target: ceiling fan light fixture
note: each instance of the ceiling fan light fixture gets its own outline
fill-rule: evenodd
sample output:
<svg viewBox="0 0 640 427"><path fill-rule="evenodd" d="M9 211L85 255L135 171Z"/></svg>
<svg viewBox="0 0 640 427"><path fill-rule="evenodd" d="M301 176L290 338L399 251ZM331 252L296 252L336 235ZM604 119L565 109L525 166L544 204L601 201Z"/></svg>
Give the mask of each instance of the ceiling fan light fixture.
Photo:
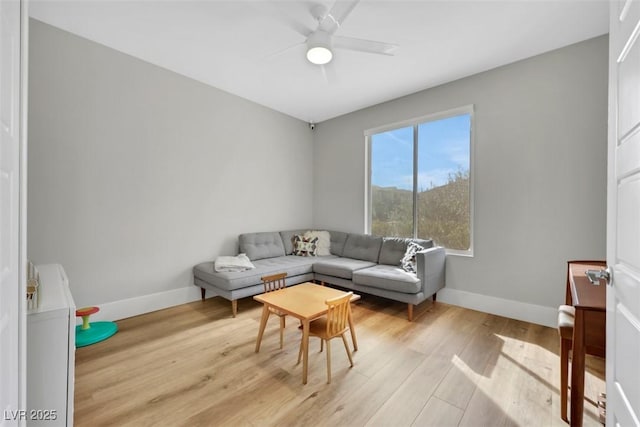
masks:
<svg viewBox="0 0 640 427"><path fill-rule="evenodd" d="M308 49L307 54L307 59L312 63L318 65L323 65L329 63L332 59L333 54L329 48L321 46L315 46L317 47L312 47Z"/></svg>
<svg viewBox="0 0 640 427"><path fill-rule="evenodd" d="M308 48L306 56L311 63L318 65L323 65L328 63L332 60L333 54L330 47L330 37L328 33L319 30L308 37L307 44Z"/></svg>

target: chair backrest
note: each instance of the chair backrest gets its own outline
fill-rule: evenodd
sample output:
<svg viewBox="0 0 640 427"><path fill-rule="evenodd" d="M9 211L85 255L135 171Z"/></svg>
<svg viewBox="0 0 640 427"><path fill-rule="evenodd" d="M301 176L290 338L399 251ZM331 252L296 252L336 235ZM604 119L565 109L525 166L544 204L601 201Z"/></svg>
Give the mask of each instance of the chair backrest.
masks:
<svg viewBox="0 0 640 427"><path fill-rule="evenodd" d="M285 288L285 279L287 276L287 272L266 276L261 277L262 283L263 281L264 289L265 293Z"/></svg>
<svg viewBox="0 0 640 427"><path fill-rule="evenodd" d="M332 337L342 334L347 328L347 323L350 307L350 302L353 292L349 292L342 296L326 300L326 303L328 307L327 318L327 331L326 329L327 336Z"/></svg>

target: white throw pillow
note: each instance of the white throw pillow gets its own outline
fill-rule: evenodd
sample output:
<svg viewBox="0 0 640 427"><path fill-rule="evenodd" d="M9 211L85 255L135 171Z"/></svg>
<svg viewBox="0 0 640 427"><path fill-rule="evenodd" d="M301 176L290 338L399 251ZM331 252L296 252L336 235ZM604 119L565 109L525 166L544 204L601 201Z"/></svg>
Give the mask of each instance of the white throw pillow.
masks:
<svg viewBox="0 0 640 427"><path fill-rule="evenodd" d="M304 236L306 238L318 238L317 248L316 253L317 256L326 256L331 255L330 248L330 234L328 231L324 231L310 230L305 233Z"/></svg>

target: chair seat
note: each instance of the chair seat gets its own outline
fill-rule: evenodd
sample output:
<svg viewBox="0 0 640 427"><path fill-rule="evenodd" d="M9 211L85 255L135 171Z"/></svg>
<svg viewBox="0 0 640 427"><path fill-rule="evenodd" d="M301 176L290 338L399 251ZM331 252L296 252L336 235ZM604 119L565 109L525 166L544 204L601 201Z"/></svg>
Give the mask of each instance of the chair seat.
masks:
<svg viewBox="0 0 640 427"><path fill-rule="evenodd" d="M575 307L574 307L570 305L560 305L559 308L559 312L565 313L570 316L575 317Z"/></svg>
<svg viewBox="0 0 640 427"><path fill-rule="evenodd" d="M310 336L316 336L322 339L326 340L330 338L327 334L327 317L323 317L310 322L309 333ZM339 335L346 332L348 328L344 328L344 330L337 335ZM302 330L302 325L300 325L298 329Z"/></svg>
<svg viewBox="0 0 640 427"><path fill-rule="evenodd" d="M574 318L564 313L559 313L558 320L558 328L561 338L571 340L573 335L574 322Z"/></svg>
<svg viewBox="0 0 640 427"><path fill-rule="evenodd" d="M572 338L575 319L575 308L571 306L565 305L560 305L558 313L558 328L561 338L571 340Z"/></svg>

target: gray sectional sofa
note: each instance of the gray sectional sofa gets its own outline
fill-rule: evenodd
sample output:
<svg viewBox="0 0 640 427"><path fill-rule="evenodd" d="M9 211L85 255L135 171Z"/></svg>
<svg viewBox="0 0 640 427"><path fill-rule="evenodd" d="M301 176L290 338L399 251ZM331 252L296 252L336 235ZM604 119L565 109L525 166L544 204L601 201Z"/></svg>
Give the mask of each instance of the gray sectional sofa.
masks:
<svg viewBox="0 0 640 427"><path fill-rule="evenodd" d="M237 299L263 293L262 276L283 272L287 272L286 285L289 286L314 280L352 290L357 293L372 294L407 304L409 321L413 320L413 307L430 297L435 301L437 291L445 286L445 248L434 247L432 240L408 239L331 231L330 256L305 257L293 255L293 235L302 234L307 230L289 230L289 231L240 234L239 239L240 253L245 253L257 268L238 272L215 272L214 262L204 262L193 267L194 284L200 287L203 300L207 290L232 302L232 314L237 315ZM416 253L416 273L407 272L399 266L410 240L427 249Z"/></svg>

